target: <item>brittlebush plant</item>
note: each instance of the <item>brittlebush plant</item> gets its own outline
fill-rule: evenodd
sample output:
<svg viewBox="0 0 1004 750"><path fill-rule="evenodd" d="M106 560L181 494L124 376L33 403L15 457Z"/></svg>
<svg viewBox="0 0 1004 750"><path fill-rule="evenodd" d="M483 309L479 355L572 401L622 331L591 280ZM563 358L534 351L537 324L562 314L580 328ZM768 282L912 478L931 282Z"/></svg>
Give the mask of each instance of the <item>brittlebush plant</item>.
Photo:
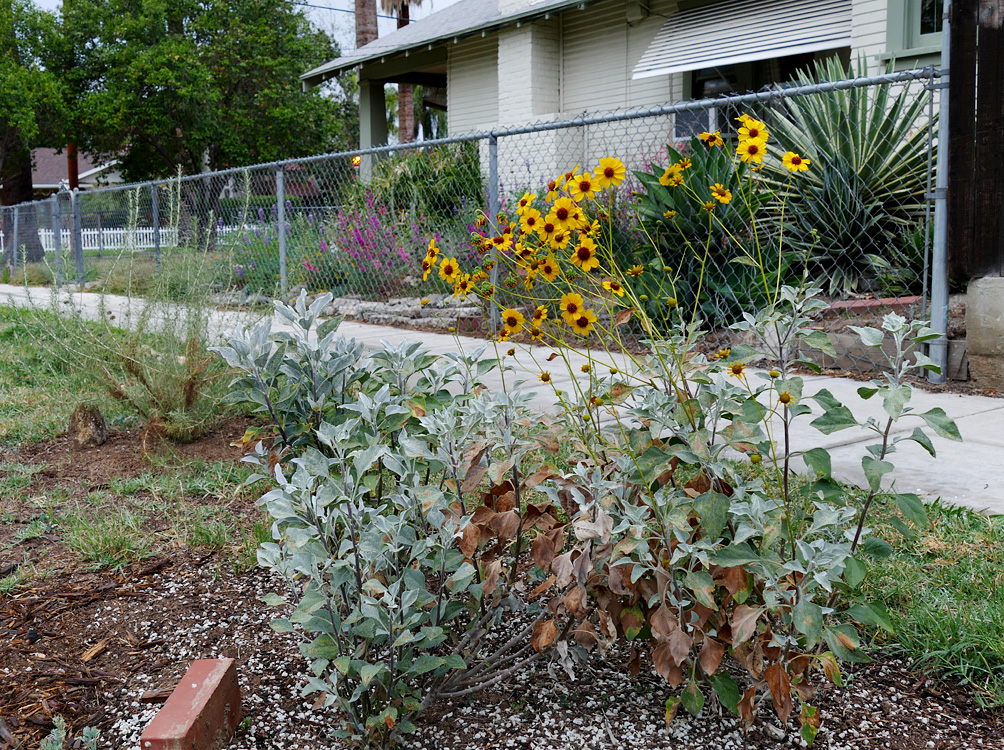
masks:
<svg viewBox="0 0 1004 750"><path fill-rule="evenodd" d="M531 476L567 520L538 530L521 523L540 582L533 596L551 597L534 648L551 646L567 668L614 639L630 644L632 673L646 660L679 692L665 704L668 723L681 705L696 717L711 698L739 716L744 729L754 723L759 703L769 700L783 725L795 714L803 740L811 744L821 724L809 676L815 671L841 685L840 663L866 660L852 621L892 629L881 602L847 608L844 599L866 578L869 558L889 553L889 544L870 535L865 514L880 497L899 507L901 530L908 535L927 521L918 497L898 492L889 476L892 454L904 439L935 451L923 427L957 440L955 426L939 408L922 414L912 411L907 374L936 366L912 347L935 336L926 326L889 314L880 329L857 329L865 345L883 349L890 365L883 378L858 391L864 399L880 394L886 417L861 421L825 389L808 396L794 367L808 348L835 354L826 334L811 327L820 289L787 283L783 228L774 235L758 222L759 206L782 205L790 184L773 193L758 180L765 159L776 158L794 181L812 167L807 158L772 147L764 124L744 115L736 142L729 146L719 133L702 133L691 145L714 153L724 176L715 182L693 180L692 159L676 152L667 168L635 175L642 184L640 229L653 245L675 248L679 258L622 268L611 249L610 217L627 170L617 158L603 158L593 171L575 169L519 200L513 215L480 216L472 243L485 261L467 270L431 243L422 270L452 285L457 298L479 301L487 318L497 320L496 348L511 340L540 341L552 350L546 361L567 367L574 381L570 392L555 391L574 449L568 472L546 465L515 467L513 477ZM703 336L701 313L713 247L731 246L736 262L753 271L748 296L764 304L741 312L735 325L750 343L706 354L699 351ZM861 504L830 476L830 455L820 447L793 445L792 421L811 414L813 426L824 434L855 427L873 431L878 439L861 461L870 490ZM643 333L644 355L622 334L629 322ZM768 372L753 372L747 365L762 354L777 364ZM697 266L694 282L678 286L680 266ZM792 461L800 457L809 468L808 481L794 478ZM907 433L896 423L917 417L923 425ZM540 382L553 385L550 372L541 367ZM578 342L594 347L585 353L569 349ZM513 512L532 515L532 507L516 505Z"/></svg>

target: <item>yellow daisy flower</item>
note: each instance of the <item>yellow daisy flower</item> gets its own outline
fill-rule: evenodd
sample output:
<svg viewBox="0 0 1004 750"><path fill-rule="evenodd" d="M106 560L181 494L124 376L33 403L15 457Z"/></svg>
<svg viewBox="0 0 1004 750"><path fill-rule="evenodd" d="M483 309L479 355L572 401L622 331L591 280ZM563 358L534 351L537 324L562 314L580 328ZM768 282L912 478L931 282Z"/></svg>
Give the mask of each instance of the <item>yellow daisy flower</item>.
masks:
<svg viewBox="0 0 1004 750"><path fill-rule="evenodd" d="M423 298L419 301L421 306L425 306L430 303L430 299L426 297L427 298Z"/></svg>
<svg viewBox="0 0 1004 750"><path fill-rule="evenodd" d="M537 209L530 207L525 210L521 215L520 222L521 229L525 233L535 232L542 220L542 215Z"/></svg>
<svg viewBox="0 0 1004 750"><path fill-rule="evenodd" d="M717 204L713 201L709 200L710 201L705 201L702 205L702 209L703 209L709 212L713 212Z"/></svg>
<svg viewBox="0 0 1004 750"><path fill-rule="evenodd" d="M492 237L491 242L494 250L498 252L503 252L510 249L512 246L512 240L511 235L505 234Z"/></svg>
<svg viewBox="0 0 1004 750"><path fill-rule="evenodd" d="M540 382L547 383L551 382L551 376L549 372L545 370L540 373L539 378Z"/></svg>
<svg viewBox="0 0 1004 750"><path fill-rule="evenodd" d="M660 185L675 187L682 185L684 183L684 179L678 170L672 171L668 170L660 179Z"/></svg>
<svg viewBox="0 0 1004 750"><path fill-rule="evenodd" d="M742 379L744 375L745 365L738 361L731 363L727 369L729 376L733 376L738 379Z"/></svg>
<svg viewBox="0 0 1004 750"><path fill-rule="evenodd" d="M536 230L539 237L543 242L549 242L561 228L553 217L550 214L542 220Z"/></svg>
<svg viewBox="0 0 1004 750"><path fill-rule="evenodd" d="M551 181L547 184L548 191L546 195L546 199L548 202L552 202L558 198L562 193L563 178L559 178Z"/></svg>
<svg viewBox="0 0 1004 750"><path fill-rule="evenodd" d="M587 172L582 174L574 175L569 182L569 188L573 199L577 202L585 200L592 200L595 196L595 192L598 187L592 175Z"/></svg>
<svg viewBox="0 0 1004 750"><path fill-rule="evenodd" d="M530 335L531 341L538 340L542 340L543 332L540 328L536 326L532 326L530 329Z"/></svg>
<svg viewBox="0 0 1004 750"><path fill-rule="evenodd" d="M753 140L761 140L765 141L769 138L769 133L764 123L751 118L747 118L738 132L740 141Z"/></svg>
<svg viewBox="0 0 1004 750"><path fill-rule="evenodd" d="M525 211L532 208L532 203L538 196L534 193L527 192L518 202L517 210L517 214L523 215Z"/></svg>
<svg viewBox="0 0 1004 750"><path fill-rule="evenodd" d="M577 246L573 249L571 257L571 262L580 268L583 272L587 272L599 266L599 260L596 255L596 244L592 239L587 236L581 237Z"/></svg>
<svg viewBox="0 0 1004 750"><path fill-rule="evenodd" d="M672 220L677 214L677 210L667 210L663 215L665 219Z"/></svg>
<svg viewBox="0 0 1004 750"><path fill-rule="evenodd" d="M497 338L498 343L508 342L510 338L510 333L508 329L504 329Z"/></svg>
<svg viewBox="0 0 1004 750"><path fill-rule="evenodd" d="M794 152L789 151L782 156L782 163L785 168L794 173L805 171L809 169L810 160Z"/></svg>
<svg viewBox="0 0 1004 750"><path fill-rule="evenodd" d="M640 264L636 264L629 268L627 272L629 276L634 277L640 276L644 271L644 266Z"/></svg>
<svg viewBox="0 0 1004 750"><path fill-rule="evenodd" d="M712 197L720 203L727 204L732 200L732 193L720 183L715 183L711 188Z"/></svg>
<svg viewBox="0 0 1004 750"><path fill-rule="evenodd" d="M423 277L423 281L427 281L430 274L433 269L435 264L426 257L422 262Z"/></svg>
<svg viewBox="0 0 1004 750"><path fill-rule="evenodd" d="M721 136L720 131L716 129L713 133L709 132L703 132L698 135L698 137L708 148L724 145L724 141Z"/></svg>
<svg viewBox="0 0 1004 750"><path fill-rule="evenodd" d="M692 162L690 158L684 157L678 164L680 171L683 171L692 168Z"/></svg>
<svg viewBox="0 0 1004 750"><path fill-rule="evenodd" d="M452 284L455 280L460 271L459 265L456 257L443 260L440 266L439 273L442 279L447 282Z"/></svg>
<svg viewBox="0 0 1004 750"><path fill-rule="evenodd" d="M766 150L766 142L761 139L749 139L741 142L737 149L737 152L743 162L748 163L752 162L756 164L762 163Z"/></svg>
<svg viewBox="0 0 1004 750"><path fill-rule="evenodd" d="M454 297L459 297L464 296L473 290L473 286L470 274L461 273L454 284Z"/></svg>
<svg viewBox="0 0 1004 750"><path fill-rule="evenodd" d="M548 315L546 307L543 305L538 305L535 310L532 319L533 323L538 326L547 319Z"/></svg>
<svg viewBox="0 0 1004 750"><path fill-rule="evenodd" d="M561 197L554 202L548 215L548 219L553 219L560 227L565 228L569 227L573 222L576 211L576 206L572 199L567 197Z"/></svg>
<svg viewBox="0 0 1004 750"><path fill-rule="evenodd" d="M558 262L550 255L543 260L542 260L538 268L538 272L543 278L549 282L553 282L558 277L560 272Z"/></svg>
<svg viewBox="0 0 1004 750"><path fill-rule="evenodd" d="M625 179L626 173L626 167L620 159L613 157L605 157L600 160L599 166L595 168L594 173L597 185L602 189L618 185Z"/></svg>
<svg viewBox="0 0 1004 750"><path fill-rule="evenodd" d="M585 373L589 373L591 369L591 364L589 363L584 363L580 368L581 372Z"/></svg>
<svg viewBox="0 0 1004 750"><path fill-rule="evenodd" d="M559 303L559 308L564 319L570 324L574 318L582 314L584 307L584 301L580 294L574 293L568 293L563 295Z"/></svg>
<svg viewBox="0 0 1004 750"><path fill-rule="evenodd" d="M580 314L573 318L569 323L575 333L586 338L593 329L593 325L596 321L597 317L593 311L589 310L585 310Z"/></svg>
<svg viewBox="0 0 1004 750"><path fill-rule="evenodd" d="M502 312L501 320L506 330L510 335L518 333L523 327L525 319L522 313L510 307Z"/></svg>
<svg viewBox="0 0 1004 750"><path fill-rule="evenodd" d="M623 297L625 293L624 287L615 279L609 279L611 280L604 281L602 285L604 289L619 297Z"/></svg>
<svg viewBox="0 0 1004 750"><path fill-rule="evenodd" d="M731 350L728 346L719 350L714 356L717 359L725 359L729 357L731 353Z"/></svg>
<svg viewBox="0 0 1004 750"><path fill-rule="evenodd" d="M436 245L436 239L432 238L428 246L427 252L427 256L430 260L435 261L439 253L439 249Z"/></svg>
<svg viewBox="0 0 1004 750"><path fill-rule="evenodd" d="M552 250L560 250L566 248L571 239L571 232L567 229L562 229L557 232L551 238L549 243Z"/></svg>

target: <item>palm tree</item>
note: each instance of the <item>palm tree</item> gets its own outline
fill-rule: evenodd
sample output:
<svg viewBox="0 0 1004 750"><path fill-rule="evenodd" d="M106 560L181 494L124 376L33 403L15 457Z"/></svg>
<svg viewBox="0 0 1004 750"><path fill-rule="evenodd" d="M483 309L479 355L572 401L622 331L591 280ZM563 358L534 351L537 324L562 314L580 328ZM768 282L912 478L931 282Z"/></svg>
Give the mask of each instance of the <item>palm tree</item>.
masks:
<svg viewBox="0 0 1004 750"><path fill-rule="evenodd" d="M374 0L354 0L355 20L355 38L356 48L361 47L377 39L378 35L376 6Z"/></svg>
<svg viewBox="0 0 1004 750"><path fill-rule="evenodd" d="M413 89L411 84L398 83L398 120L399 142L404 143L411 142L415 136L415 122ZM387 13L397 16L397 27L402 28L410 23L410 5L417 7L421 5L422 0L380 0L382 9Z"/></svg>

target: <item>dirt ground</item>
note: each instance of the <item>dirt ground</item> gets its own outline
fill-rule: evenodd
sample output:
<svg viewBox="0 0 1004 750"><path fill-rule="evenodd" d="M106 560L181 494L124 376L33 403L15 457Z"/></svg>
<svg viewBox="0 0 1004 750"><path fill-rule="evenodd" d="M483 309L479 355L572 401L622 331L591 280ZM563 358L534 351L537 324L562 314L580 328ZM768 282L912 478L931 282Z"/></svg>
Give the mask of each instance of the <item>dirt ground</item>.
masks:
<svg viewBox="0 0 1004 750"><path fill-rule="evenodd" d="M59 714L76 733L87 725L101 729L101 748L139 748L138 737L194 658L236 658L246 719L231 748L343 748L328 736L335 717L299 694L306 668L295 635L273 633L267 622L286 613L260 603L260 596L273 591L284 593L281 582L262 570L237 571L227 551L177 547L138 561L121 572L95 571L67 549L57 532L14 541L17 530L32 520L27 509L9 503L7 522L0 526L0 578L28 561L37 561L40 575L22 588L0 596L0 750L36 748ZM626 654L612 651L570 680L562 673L549 675L545 665L465 701L434 706L405 745L410 748L504 748L566 750L593 748L781 748L800 746L795 719L784 729L770 716L769 699L761 702L761 721L744 737L735 719L709 705L698 719L681 713L667 730L664 720L665 700L675 692L653 671L629 677ZM1004 711L981 710L965 687L880 656L872 664L845 668L846 687L819 686L823 724L815 746L827 750L877 748L937 750L1004 747ZM61 490L78 499L119 479L161 469L140 453L136 432L119 432L100 448L73 452L62 437L4 456L4 463L45 464L27 491L33 496ZM175 449L176 456L236 462L240 450L229 445L242 434L247 422L231 419L205 440ZM235 518L254 518L253 497L201 501L225 503ZM153 529L164 520L154 516L146 521Z"/></svg>

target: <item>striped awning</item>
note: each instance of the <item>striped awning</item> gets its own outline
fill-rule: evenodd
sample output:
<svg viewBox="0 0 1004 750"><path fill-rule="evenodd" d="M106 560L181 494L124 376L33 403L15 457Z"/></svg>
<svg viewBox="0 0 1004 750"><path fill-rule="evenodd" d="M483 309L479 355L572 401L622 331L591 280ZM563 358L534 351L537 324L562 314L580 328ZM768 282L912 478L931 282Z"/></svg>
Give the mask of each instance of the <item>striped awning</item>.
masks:
<svg viewBox="0 0 1004 750"><path fill-rule="evenodd" d="M723 0L692 9L680 11L670 16L633 70L632 78L637 79L851 46L851 0Z"/></svg>

